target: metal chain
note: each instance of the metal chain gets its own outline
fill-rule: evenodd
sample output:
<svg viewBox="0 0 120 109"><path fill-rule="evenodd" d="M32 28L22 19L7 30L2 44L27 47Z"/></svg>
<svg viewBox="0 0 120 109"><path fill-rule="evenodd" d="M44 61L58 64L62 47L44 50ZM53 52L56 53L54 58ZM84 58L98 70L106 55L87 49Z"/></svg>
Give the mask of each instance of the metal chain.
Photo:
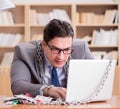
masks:
<svg viewBox="0 0 120 109"><path fill-rule="evenodd" d="M109 73L109 72L111 69L111 67L112 59L109 59L109 62L102 77L95 90L86 98L80 101L74 101L69 103L61 100L62 99L57 99L56 102L51 102L51 104L56 104L54 103L58 104L62 104L75 105L86 104L91 102L94 98L94 97L98 96L98 95L103 88L106 81L108 77Z"/></svg>
<svg viewBox="0 0 120 109"><path fill-rule="evenodd" d="M37 51L37 59L39 64L40 74L41 78L44 78L42 80L44 81L40 81L44 84L45 83L44 76L44 72L43 67L44 69L43 64L43 58L42 60L43 56L42 51L41 41L39 40L40 41L36 41Z"/></svg>
<svg viewBox="0 0 120 109"><path fill-rule="evenodd" d="M44 71L43 58L42 60L43 56L43 54L42 47L40 39L39 41L36 41L37 51L37 58L39 65L41 74L40 72L40 74L44 81ZM71 59L71 55L70 57L66 63L65 65L65 69L66 73L65 73L67 77L69 65L69 60ZM45 81L42 82L45 83Z"/></svg>

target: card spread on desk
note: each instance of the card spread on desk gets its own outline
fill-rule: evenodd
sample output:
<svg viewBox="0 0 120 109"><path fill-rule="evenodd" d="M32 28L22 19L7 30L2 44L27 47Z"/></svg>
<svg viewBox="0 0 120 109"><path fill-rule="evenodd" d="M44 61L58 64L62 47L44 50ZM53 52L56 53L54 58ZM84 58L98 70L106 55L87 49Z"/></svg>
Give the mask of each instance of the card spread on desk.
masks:
<svg viewBox="0 0 120 109"><path fill-rule="evenodd" d="M15 95L12 97L5 97L3 98L5 103L10 105L19 104L49 104L54 100L56 100L50 97L48 97L37 95L35 98L21 94L19 95Z"/></svg>

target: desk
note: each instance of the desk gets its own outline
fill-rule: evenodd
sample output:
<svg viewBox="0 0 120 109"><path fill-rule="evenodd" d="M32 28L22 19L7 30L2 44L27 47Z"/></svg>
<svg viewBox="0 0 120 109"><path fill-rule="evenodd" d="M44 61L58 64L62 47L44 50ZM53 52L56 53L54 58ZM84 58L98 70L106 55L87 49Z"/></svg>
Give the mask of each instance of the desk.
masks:
<svg viewBox="0 0 120 109"><path fill-rule="evenodd" d="M82 108L98 108L96 109L101 108L120 108L120 95L119 97L117 96L113 96L111 100L102 102L98 102L92 103L81 105L24 105L20 104L14 105L8 105L4 104L1 100L0 105L0 109L54 109L52 108L57 109L68 109L72 108L70 109L75 108L75 109Z"/></svg>

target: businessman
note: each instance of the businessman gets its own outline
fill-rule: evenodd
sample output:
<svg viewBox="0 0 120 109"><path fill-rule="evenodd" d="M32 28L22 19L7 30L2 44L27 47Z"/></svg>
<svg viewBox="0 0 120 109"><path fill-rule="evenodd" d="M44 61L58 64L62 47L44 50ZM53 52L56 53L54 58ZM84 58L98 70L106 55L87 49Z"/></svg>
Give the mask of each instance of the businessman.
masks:
<svg viewBox="0 0 120 109"><path fill-rule="evenodd" d="M14 50L14 57L11 68L11 87L13 94L23 94L30 93L32 97L33 96L40 95L49 96L55 98L60 98L65 99L66 95L67 79L68 75L69 61L71 59L93 59L93 56L90 51L86 42L84 42L79 39L74 39L74 32L72 26L67 22L62 20L54 19L53 18L45 27L43 33L43 40L41 41L35 41L22 43L16 46Z"/></svg>

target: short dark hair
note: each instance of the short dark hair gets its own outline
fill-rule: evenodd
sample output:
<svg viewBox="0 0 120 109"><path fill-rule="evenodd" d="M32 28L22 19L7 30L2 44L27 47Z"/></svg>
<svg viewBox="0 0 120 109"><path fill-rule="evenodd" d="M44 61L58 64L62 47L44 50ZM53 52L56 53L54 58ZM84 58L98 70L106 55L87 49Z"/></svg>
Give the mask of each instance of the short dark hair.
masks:
<svg viewBox="0 0 120 109"><path fill-rule="evenodd" d="M43 37L44 41L47 43L51 40L55 38L56 37L72 37L73 39L74 33L72 26L66 21L61 20L57 19L54 19L50 21L45 27L43 33L44 34Z"/></svg>

